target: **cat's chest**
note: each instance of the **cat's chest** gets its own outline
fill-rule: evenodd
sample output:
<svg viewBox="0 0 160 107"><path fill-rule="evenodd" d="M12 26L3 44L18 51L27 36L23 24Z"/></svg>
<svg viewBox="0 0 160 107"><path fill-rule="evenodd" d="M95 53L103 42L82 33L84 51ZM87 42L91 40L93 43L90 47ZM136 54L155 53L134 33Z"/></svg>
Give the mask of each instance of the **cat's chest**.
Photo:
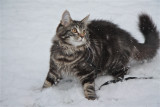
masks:
<svg viewBox="0 0 160 107"><path fill-rule="evenodd" d="M52 55L52 59L57 67L61 69L62 68L67 68L68 69L73 67L71 66L75 66L80 59L82 58L80 54L79 56L77 53L69 55L65 54L61 52L57 52L53 54Z"/></svg>
<svg viewBox="0 0 160 107"><path fill-rule="evenodd" d="M56 65L58 72L62 72L60 73L64 74L68 73L66 74L71 74L75 71L72 71L75 69L73 69L77 64L77 58L74 56L69 56L63 55L59 53L55 53L52 57L52 61L53 60L55 65Z"/></svg>

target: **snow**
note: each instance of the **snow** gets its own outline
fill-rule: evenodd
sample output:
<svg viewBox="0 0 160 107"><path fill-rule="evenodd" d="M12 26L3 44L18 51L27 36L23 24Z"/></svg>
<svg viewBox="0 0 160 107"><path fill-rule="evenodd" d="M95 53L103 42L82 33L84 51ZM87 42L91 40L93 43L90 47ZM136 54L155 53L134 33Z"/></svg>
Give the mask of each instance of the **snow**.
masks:
<svg viewBox="0 0 160 107"><path fill-rule="evenodd" d="M151 15L160 32L160 1L158 0L60 0L1 0L0 3L0 41L0 106L3 107L98 107L160 107L160 50L157 56L152 61L142 64L134 64L131 68L128 76L153 76L155 79L147 80L130 80L125 82L121 82L102 87L102 89L96 91L98 99L94 101L90 101L84 98L83 91L79 81L70 77L66 78L61 81L59 85L46 89L42 91L41 88L46 77L49 67L49 51L51 44L51 40L55 32L57 26L60 21L61 16L64 10L69 10L73 19L79 20L90 14L90 19L103 19L110 20L117 24L122 28L128 31L137 39L141 42L143 42L143 37L139 31L137 26L138 20L138 14L145 12ZM110 76L104 76L96 79L96 89L106 81L112 79Z"/></svg>

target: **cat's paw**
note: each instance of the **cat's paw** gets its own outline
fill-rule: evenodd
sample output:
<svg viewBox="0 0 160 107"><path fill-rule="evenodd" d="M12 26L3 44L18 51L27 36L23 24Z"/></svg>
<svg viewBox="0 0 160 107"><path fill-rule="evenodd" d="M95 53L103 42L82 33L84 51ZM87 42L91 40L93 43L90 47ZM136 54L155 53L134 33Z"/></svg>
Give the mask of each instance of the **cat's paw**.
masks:
<svg viewBox="0 0 160 107"><path fill-rule="evenodd" d="M42 89L51 87L52 85L52 83L46 80L45 79L44 85L43 83Z"/></svg>
<svg viewBox="0 0 160 107"><path fill-rule="evenodd" d="M98 97L97 96L95 92L95 90L94 83L85 83L83 87L84 89L84 93L85 97L89 100L94 100Z"/></svg>
<svg viewBox="0 0 160 107"><path fill-rule="evenodd" d="M93 100L97 99L97 95L96 95L95 91L91 91L90 89L90 91L86 90L85 93L85 97L89 100Z"/></svg>
<svg viewBox="0 0 160 107"><path fill-rule="evenodd" d="M89 100L93 100L97 99L97 95L95 94L91 95L84 96Z"/></svg>
<svg viewBox="0 0 160 107"><path fill-rule="evenodd" d="M48 88L52 86L53 84L56 85L58 84L61 79L62 78L58 78L54 80L54 79L45 80L45 81L42 88Z"/></svg>

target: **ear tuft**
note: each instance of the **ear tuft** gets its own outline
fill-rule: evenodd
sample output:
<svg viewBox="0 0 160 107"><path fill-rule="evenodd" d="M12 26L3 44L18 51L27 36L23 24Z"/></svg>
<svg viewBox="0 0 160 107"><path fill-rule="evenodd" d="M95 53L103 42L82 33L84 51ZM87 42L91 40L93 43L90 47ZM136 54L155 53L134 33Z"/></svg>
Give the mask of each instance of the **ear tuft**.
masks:
<svg viewBox="0 0 160 107"><path fill-rule="evenodd" d="M87 23L88 20L90 15L88 15L83 19L82 18L81 22L86 23Z"/></svg>
<svg viewBox="0 0 160 107"><path fill-rule="evenodd" d="M62 25L66 27L70 24L72 19L71 19L69 11L65 10L62 16L61 23Z"/></svg>

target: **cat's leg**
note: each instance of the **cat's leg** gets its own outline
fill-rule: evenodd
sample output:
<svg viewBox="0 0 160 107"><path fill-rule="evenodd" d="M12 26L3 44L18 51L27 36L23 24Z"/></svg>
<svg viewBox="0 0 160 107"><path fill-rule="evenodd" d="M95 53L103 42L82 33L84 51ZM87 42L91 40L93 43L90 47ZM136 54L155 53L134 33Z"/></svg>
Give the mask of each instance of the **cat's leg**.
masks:
<svg viewBox="0 0 160 107"><path fill-rule="evenodd" d="M123 52L125 53L120 53L115 55L116 60L115 58L114 61L112 62L114 62L112 66L111 67L111 75L116 79L123 79L125 75L126 75L129 68L127 65L129 61L129 56L130 56L129 52L125 51Z"/></svg>
<svg viewBox="0 0 160 107"><path fill-rule="evenodd" d="M124 67L117 69L113 70L112 75L115 79L123 79L125 75L126 75L129 68L130 67Z"/></svg>
<svg viewBox="0 0 160 107"><path fill-rule="evenodd" d="M53 84L56 85L57 85L57 84L60 80L61 79L59 75L55 72L51 70L50 69L47 75L46 79L43 85L43 88L47 88L52 86Z"/></svg>
<svg viewBox="0 0 160 107"><path fill-rule="evenodd" d="M50 69L48 73L45 81L43 85L43 88L47 88L52 86L53 84L56 85L60 80L61 78L62 80L61 74L57 72L57 70L53 62L51 60L50 62Z"/></svg>
<svg viewBox="0 0 160 107"><path fill-rule="evenodd" d="M84 93L85 97L89 100L94 100L98 97L97 96L95 92L95 83L93 82L87 82L83 84Z"/></svg>
<svg viewBox="0 0 160 107"><path fill-rule="evenodd" d="M78 73L78 77L79 77L83 87L85 97L89 100L95 100L97 97L95 91L95 82L94 81L95 77L94 73L89 73L87 74L83 73L85 74Z"/></svg>

